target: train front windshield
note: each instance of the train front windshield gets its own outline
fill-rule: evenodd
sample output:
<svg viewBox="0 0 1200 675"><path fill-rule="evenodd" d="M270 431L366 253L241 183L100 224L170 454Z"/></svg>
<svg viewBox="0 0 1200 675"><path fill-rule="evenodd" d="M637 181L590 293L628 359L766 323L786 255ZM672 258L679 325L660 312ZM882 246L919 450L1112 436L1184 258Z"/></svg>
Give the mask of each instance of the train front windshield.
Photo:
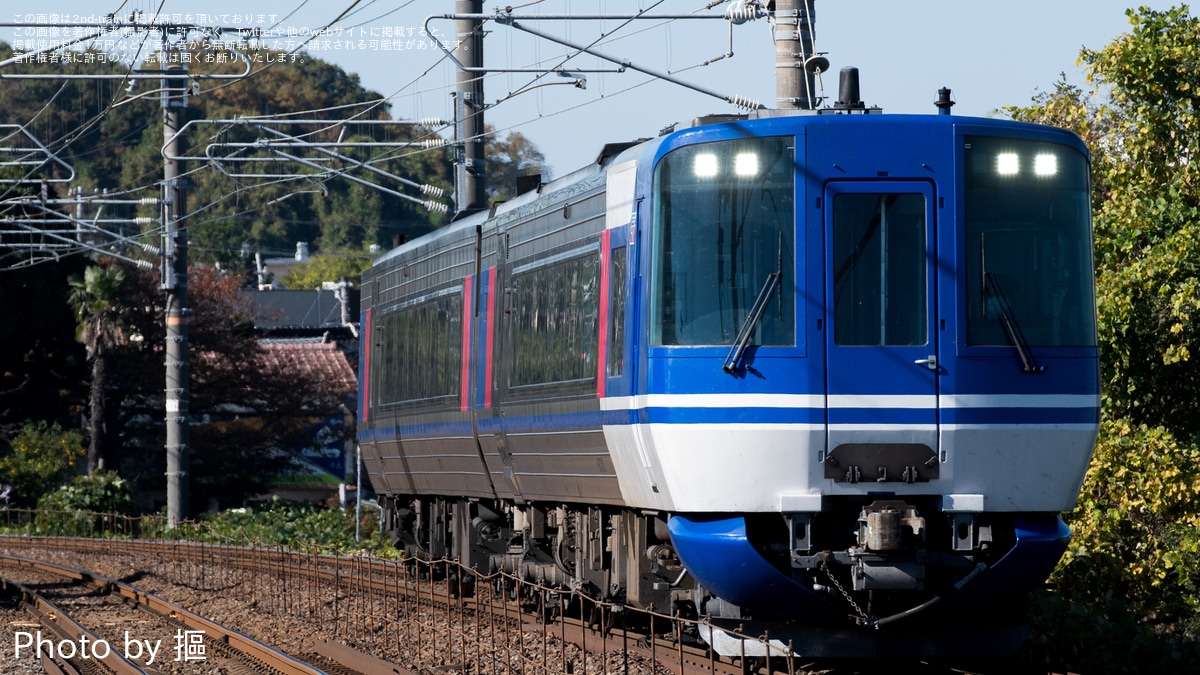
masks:
<svg viewBox="0 0 1200 675"><path fill-rule="evenodd" d="M763 345L795 345L794 174L794 141L790 138L754 138L686 146L668 153L655 169L655 251L652 338L656 345L729 345L743 327L755 302L761 295L767 304L765 312L758 318L753 343Z"/></svg>
<svg viewBox="0 0 1200 675"><path fill-rule="evenodd" d="M964 183L968 346L1000 346L1013 344L1012 330L1005 323L1016 324L1029 346L1062 347L1089 347L1097 344L1094 304L1094 288L1087 159L1078 151L1058 144L990 137L968 137L964 139Z"/></svg>

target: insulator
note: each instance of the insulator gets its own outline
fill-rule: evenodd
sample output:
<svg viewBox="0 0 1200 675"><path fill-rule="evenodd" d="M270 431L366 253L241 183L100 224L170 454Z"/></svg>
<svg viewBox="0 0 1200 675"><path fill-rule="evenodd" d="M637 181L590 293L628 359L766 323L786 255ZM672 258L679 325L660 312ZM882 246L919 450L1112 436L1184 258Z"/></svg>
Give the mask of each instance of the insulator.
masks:
<svg viewBox="0 0 1200 675"><path fill-rule="evenodd" d="M429 184L421 185L421 190L423 194L435 197L440 197L446 193L442 188Z"/></svg>
<svg viewBox="0 0 1200 675"><path fill-rule="evenodd" d="M447 145L448 141L440 137L426 139L422 142L422 146L427 149L435 148Z"/></svg>
<svg viewBox="0 0 1200 675"><path fill-rule="evenodd" d="M141 247L144 251L148 252L149 254L157 256L161 254L161 250L160 247L148 244L142 244Z"/></svg>
<svg viewBox="0 0 1200 675"><path fill-rule="evenodd" d="M159 197L146 197L139 200L139 205L146 206L155 206L159 204Z"/></svg>
<svg viewBox="0 0 1200 675"><path fill-rule="evenodd" d="M158 220L156 218L148 217L134 217L134 224L143 225L147 225L154 224Z"/></svg>
<svg viewBox="0 0 1200 675"><path fill-rule="evenodd" d="M441 213L448 213L448 206L444 204L437 202L431 201L427 201L423 203L427 209L432 212Z"/></svg>
<svg viewBox="0 0 1200 675"><path fill-rule="evenodd" d="M134 263L139 269L152 270L156 268L156 265L147 261L139 260Z"/></svg>
<svg viewBox="0 0 1200 675"><path fill-rule="evenodd" d="M447 126L450 124L444 120L437 118L427 117L429 118L422 118L419 122L419 124L432 127L437 126Z"/></svg>
<svg viewBox="0 0 1200 675"><path fill-rule="evenodd" d="M735 95L728 98L727 99L732 105L749 110L756 110L763 107L758 101L745 97Z"/></svg>
<svg viewBox="0 0 1200 675"><path fill-rule="evenodd" d="M744 0L740 0L727 7L725 14L726 18L735 24L741 24L758 18L764 15L759 7L750 5Z"/></svg>

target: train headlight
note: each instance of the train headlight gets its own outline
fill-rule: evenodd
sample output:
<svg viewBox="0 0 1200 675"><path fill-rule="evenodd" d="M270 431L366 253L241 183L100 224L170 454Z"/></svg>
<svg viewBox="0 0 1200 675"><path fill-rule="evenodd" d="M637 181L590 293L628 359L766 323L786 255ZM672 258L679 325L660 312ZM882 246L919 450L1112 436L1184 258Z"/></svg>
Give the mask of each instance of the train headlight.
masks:
<svg viewBox="0 0 1200 675"><path fill-rule="evenodd" d="M1058 171L1057 162L1057 158L1054 154L1042 153L1035 157L1034 171L1037 176L1051 176L1056 175Z"/></svg>
<svg viewBox="0 0 1200 675"><path fill-rule="evenodd" d="M756 176L759 171L759 164L758 155L753 153L738 153L735 158L735 174L740 177L749 177Z"/></svg>
<svg viewBox="0 0 1200 675"><path fill-rule="evenodd" d="M713 177L717 175L718 171L718 161L716 155L711 153L700 153L695 156L693 167L694 174L698 177Z"/></svg>
<svg viewBox="0 0 1200 675"><path fill-rule="evenodd" d="M1019 171L1019 156L1015 153L999 153L997 156L996 169L998 174L1004 176L1016 175Z"/></svg>

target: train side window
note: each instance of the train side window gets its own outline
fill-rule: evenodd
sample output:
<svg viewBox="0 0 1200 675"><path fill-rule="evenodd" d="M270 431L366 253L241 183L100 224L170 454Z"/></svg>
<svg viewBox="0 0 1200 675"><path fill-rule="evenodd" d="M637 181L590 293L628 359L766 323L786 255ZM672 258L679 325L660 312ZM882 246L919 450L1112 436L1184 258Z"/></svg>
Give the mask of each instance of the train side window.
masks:
<svg viewBox="0 0 1200 675"><path fill-rule="evenodd" d="M587 380L594 381L597 370L595 358L598 348L599 272L599 256L593 253L529 269L517 269L513 277L514 296L513 355L509 384L514 388L535 385Z"/></svg>
<svg viewBox="0 0 1200 675"><path fill-rule="evenodd" d="M926 206L922 194L847 194L836 194L833 201L834 293L834 335L836 344L843 346L917 346L926 344L928 319L926 244Z"/></svg>
<svg viewBox="0 0 1200 675"><path fill-rule="evenodd" d="M622 247L612 250L609 274L609 300L607 350L607 377L619 377L623 371L624 326L626 293L626 249Z"/></svg>
<svg viewBox="0 0 1200 675"><path fill-rule="evenodd" d="M375 388L380 403L384 404L445 398L456 405L461 383L463 297L459 292L444 295L432 300L404 307L385 314L378 326L378 364Z"/></svg>

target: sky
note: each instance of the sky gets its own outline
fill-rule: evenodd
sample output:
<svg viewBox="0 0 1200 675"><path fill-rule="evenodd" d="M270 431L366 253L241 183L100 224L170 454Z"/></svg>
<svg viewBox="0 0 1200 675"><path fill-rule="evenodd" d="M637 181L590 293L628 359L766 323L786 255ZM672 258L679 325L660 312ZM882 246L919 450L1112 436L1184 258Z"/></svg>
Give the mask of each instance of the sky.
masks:
<svg viewBox="0 0 1200 675"><path fill-rule="evenodd" d="M1063 73L1071 83L1084 84L1077 58L1082 47L1099 49L1129 28L1125 7L1135 4L1163 10L1175 3L1140 0L1010 0L999 4L954 0L813 0L816 22L816 49L830 59L830 72L821 80L826 97L836 99L838 70L846 65L860 68L863 101L888 113L933 113L939 87L952 88L956 115L989 116L1002 106L1027 104L1037 92L1051 89ZM330 27L297 56L321 58L359 75L364 86L389 98L394 118L451 118L454 69L421 33L428 16L453 13L454 0L72 0L43 0L22 13L11 3L1 22L47 22L52 14L85 19L157 11L197 24L248 25L262 29L273 47L289 48L321 28ZM594 161L604 143L656 136L663 128L706 114L740 111L721 99L632 71L613 73L614 64L587 55L570 58L573 50L491 21L484 47L484 63L490 70L556 64L586 78L586 88L575 87L576 78L493 72L485 81L486 121L502 132L520 131L545 154L553 175L559 176ZM719 93L774 104L774 52L770 25L763 19L734 26L723 20L521 20L522 24L579 43L594 43L604 53ZM525 0L513 13L520 18L539 15L630 14L646 8L651 15L715 14L726 5L705 11L703 0ZM3 27L0 38L12 44L37 33L23 28ZM443 39L453 39L453 21L438 19L427 24ZM732 51L733 55L706 66L700 64ZM495 13L497 4L484 2L484 13Z"/></svg>

